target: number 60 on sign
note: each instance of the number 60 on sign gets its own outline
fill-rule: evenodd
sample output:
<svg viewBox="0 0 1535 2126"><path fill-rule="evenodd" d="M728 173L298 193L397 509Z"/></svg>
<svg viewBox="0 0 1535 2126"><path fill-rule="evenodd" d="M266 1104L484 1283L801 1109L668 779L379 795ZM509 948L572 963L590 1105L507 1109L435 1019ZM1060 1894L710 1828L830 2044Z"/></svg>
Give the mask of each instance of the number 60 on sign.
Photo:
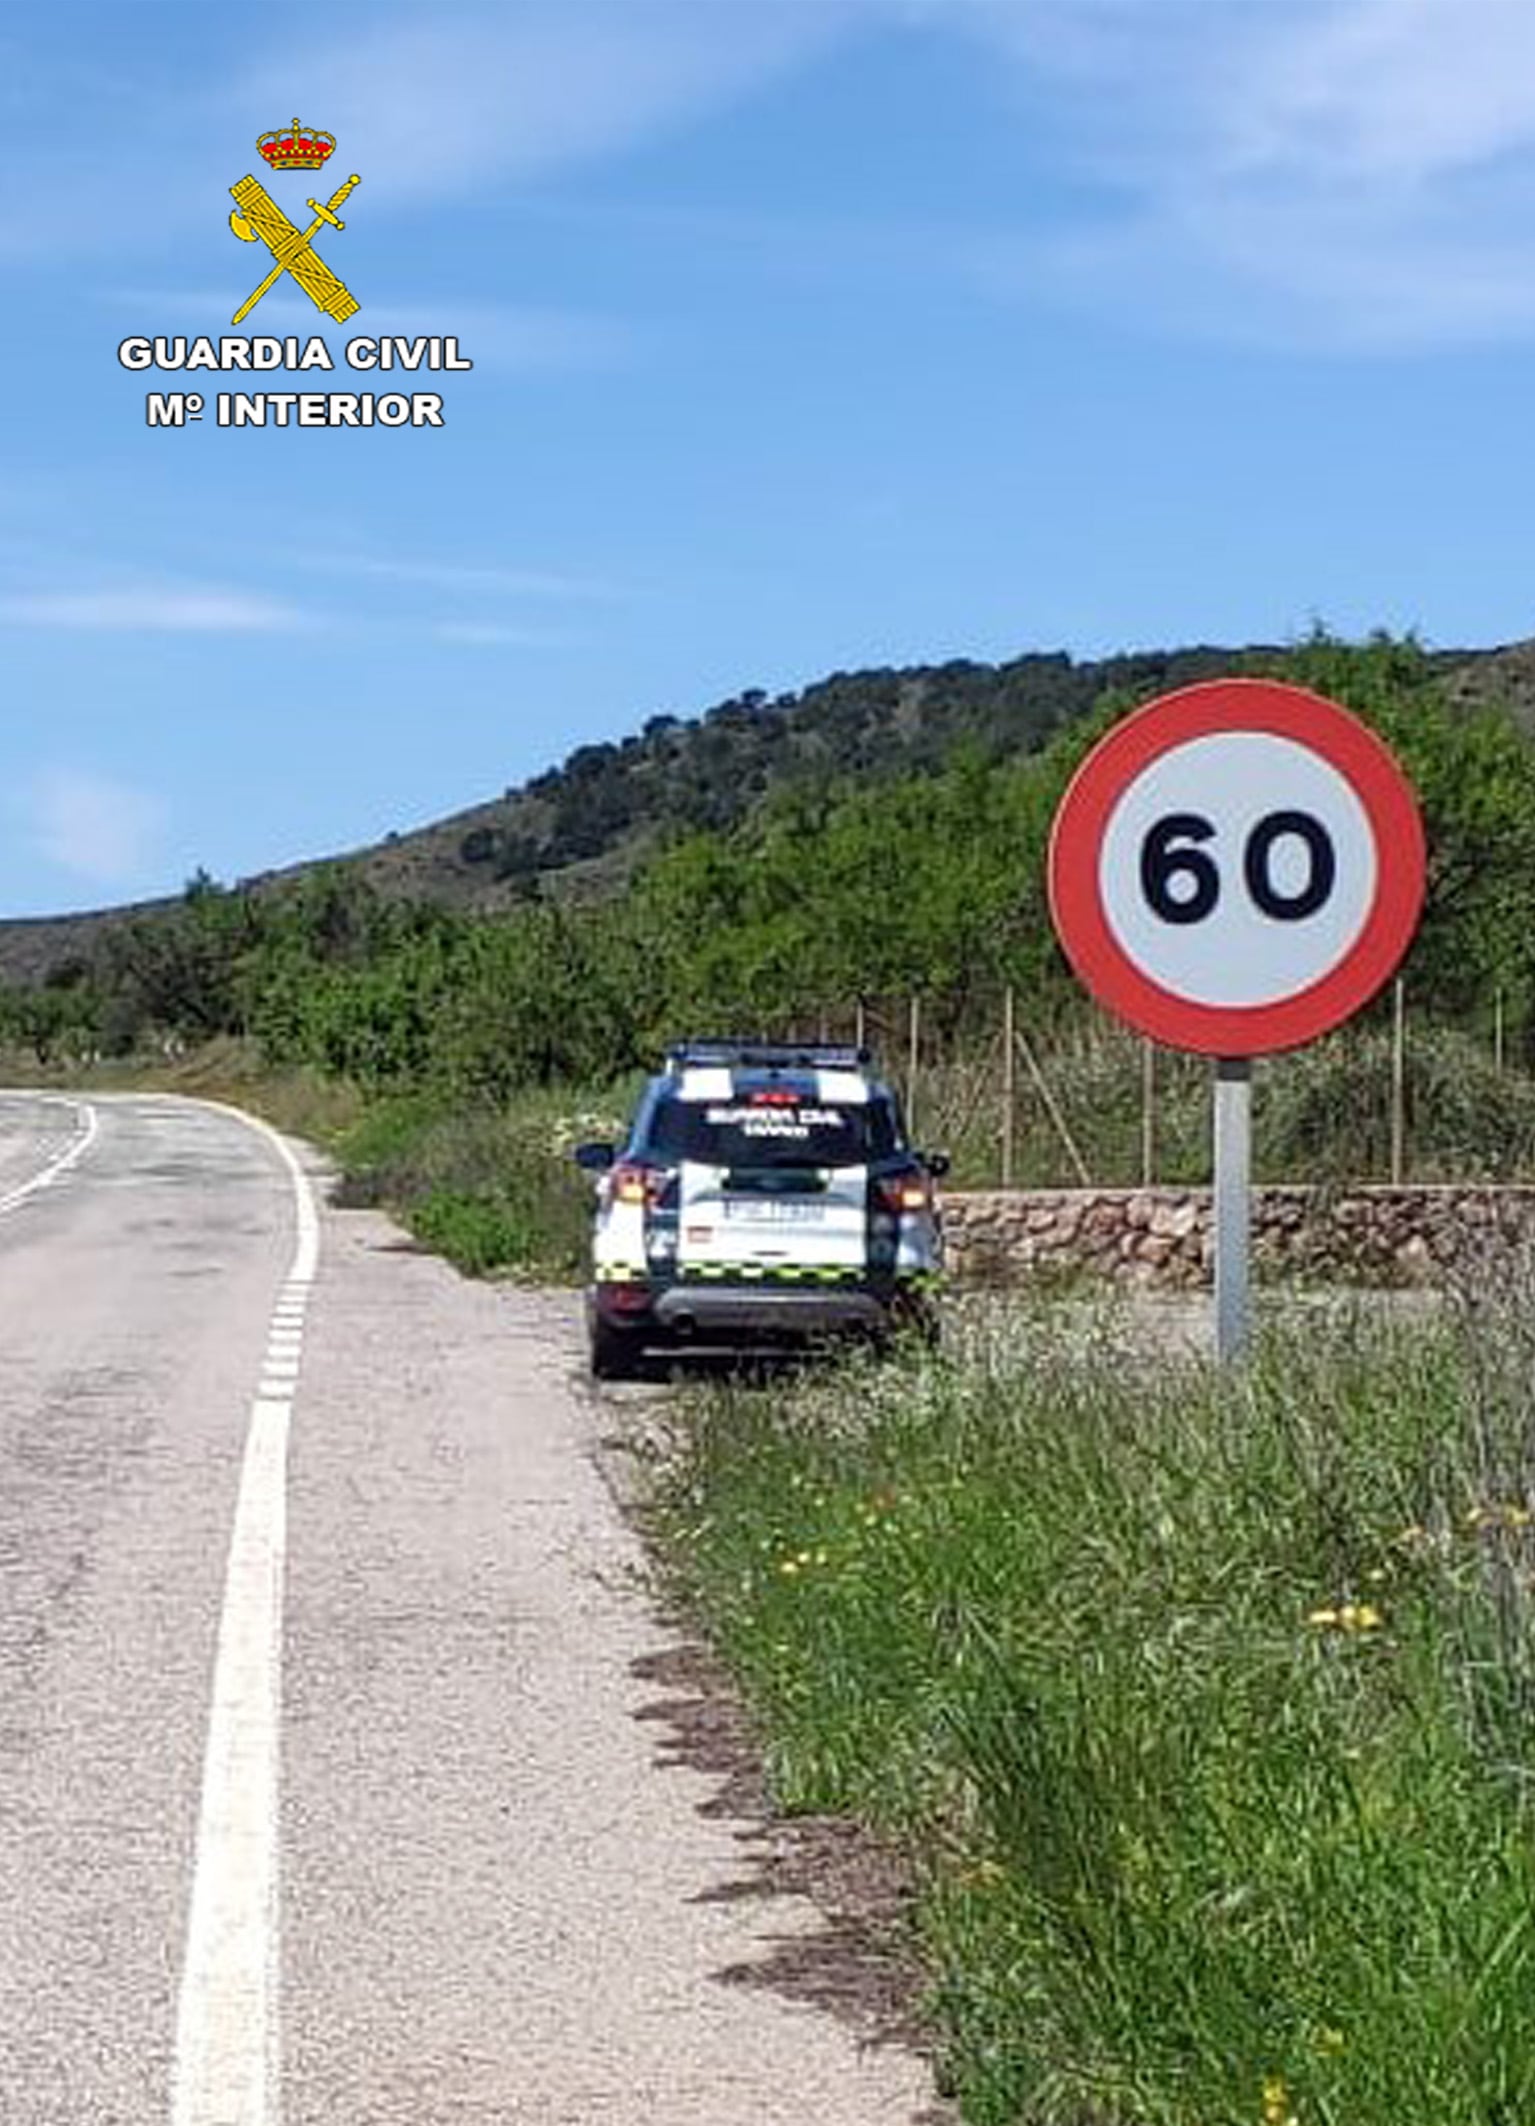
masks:
<svg viewBox="0 0 1535 2126"><path fill-rule="evenodd" d="M1424 835L1412 789L1385 744L1347 711L1300 687L1235 678L1198 685L1155 701L1118 724L1080 767L1055 817L1049 860L1050 905L1063 947L1084 984L1116 1014L1167 1045L1232 1059L1295 1046L1319 1035L1357 1011L1391 974L1410 940L1421 907L1425 874Z"/></svg>

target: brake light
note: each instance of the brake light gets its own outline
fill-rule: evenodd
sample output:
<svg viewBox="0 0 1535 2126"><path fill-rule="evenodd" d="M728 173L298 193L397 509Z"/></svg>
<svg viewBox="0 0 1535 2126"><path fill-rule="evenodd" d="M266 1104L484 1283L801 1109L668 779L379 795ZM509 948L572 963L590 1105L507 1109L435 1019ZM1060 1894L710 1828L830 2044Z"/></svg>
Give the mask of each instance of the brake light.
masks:
<svg viewBox="0 0 1535 2126"><path fill-rule="evenodd" d="M635 1162L621 1162L611 1170L611 1192L613 1201L654 1206L664 1194L671 1178L669 1171L646 1166Z"/></svg>
<svg viewBox="0 0 1535 2126"><path fill-rule="evenodd" d="M896 1214L921 1212L930 1209L932 1200L931 1186L925 1177L910 1174L882 1178L877 1184L879 1197L883 1208Z"/></svg>

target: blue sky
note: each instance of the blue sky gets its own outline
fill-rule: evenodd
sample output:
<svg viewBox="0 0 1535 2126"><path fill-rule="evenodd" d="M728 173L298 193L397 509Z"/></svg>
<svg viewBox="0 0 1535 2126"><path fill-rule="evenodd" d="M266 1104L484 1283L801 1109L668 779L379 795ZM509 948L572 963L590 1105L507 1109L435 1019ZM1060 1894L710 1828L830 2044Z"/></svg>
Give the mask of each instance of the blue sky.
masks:
<svg viewBox="0 0 1535 2126"><path fill-rule="evenodd" d="M1535 281L1535 14L1524 0L515 0L229 10L201 0L15 0L0 31L0 97L9 130L0 235L8 292L0 418L0 696L8 770L0 810L0 914L38 913L176 889L199 863L223 879L367 842L494 794L585 743L758 686L774 691L859 665L1293 636L1319 617L1348 632L1412 626L1441 646L1535 635L1528 517ZM240 330L324 335L337 372L257 378L128 374L116 359L126 334L220 334L270 261L228 230L229 185L253 170L297 221L310 191L362 174L339 231L317 244L363 305L340 329L284 279ZM442 430L147 430L145 389L385 389L341 363L356 333L456 333L473 373L403 381L443 393ZM338 139L324 180L267 173L255 137L296 114Z"/></svg>

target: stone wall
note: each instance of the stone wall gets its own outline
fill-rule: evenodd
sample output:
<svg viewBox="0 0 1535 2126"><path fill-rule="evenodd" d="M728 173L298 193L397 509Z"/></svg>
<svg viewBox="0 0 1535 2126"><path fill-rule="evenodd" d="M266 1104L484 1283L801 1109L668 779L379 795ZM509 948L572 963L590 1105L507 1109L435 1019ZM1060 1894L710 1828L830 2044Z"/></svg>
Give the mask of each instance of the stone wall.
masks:
<svg viewBox="0 0 1535 2126"><path fill-rule="evenodd" d="M1535 1242L1535 1187L1359 1186L1260 1188L1252 1196L1254 1274L1373 1284L1433 1284L1475 1267L1496 1250ZM1081 1271L1145 1285L1187 1288L1207 1280L1212 1256L1210 1191L1204 1188L953 1191L944 1197L949 1269L960 1283L1003 1284Z"/></svg>

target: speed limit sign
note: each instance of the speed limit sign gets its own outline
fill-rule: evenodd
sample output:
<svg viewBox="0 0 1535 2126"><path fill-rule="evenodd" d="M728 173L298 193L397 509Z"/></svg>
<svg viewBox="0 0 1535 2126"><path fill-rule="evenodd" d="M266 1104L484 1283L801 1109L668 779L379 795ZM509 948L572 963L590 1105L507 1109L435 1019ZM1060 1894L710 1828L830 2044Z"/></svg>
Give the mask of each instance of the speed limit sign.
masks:
<svg viewBox="0 0 1535 2126"><path fill-rule="evenodd" d="M1197 684L1148 704L1112 729L1081 765L1054 817L1048 862L1051 911L1064 950L1084 984L1111 1011L1163 1044L1215 1056L1214 1141L1215 1345L1222 1360L1239 1358L1247 1342L1250 1235L1250 1057L1311 1041L1360 1009L1392 973L1413 935L1425 889L1425 841L1413 791L1386 745L1347 710L1306 690L1270 680L1230 679Z"/></svg>
<svg viewBox="0 0 1535 2126"><path fill-rule="evenodd" d="M1356 1012L1394 971L1418 920L1426 876L1423 832L1412 789L1383 741L1350 713L1306 689L1268 680L1232 679L1197 684L1148 704L1112 729L1080 767L1056 814L1049 852L1049 900L1061 944L1082 981L1111 1011L1166 1045L1231 1059L1291 1047L1315 1038Z"/></svg>

